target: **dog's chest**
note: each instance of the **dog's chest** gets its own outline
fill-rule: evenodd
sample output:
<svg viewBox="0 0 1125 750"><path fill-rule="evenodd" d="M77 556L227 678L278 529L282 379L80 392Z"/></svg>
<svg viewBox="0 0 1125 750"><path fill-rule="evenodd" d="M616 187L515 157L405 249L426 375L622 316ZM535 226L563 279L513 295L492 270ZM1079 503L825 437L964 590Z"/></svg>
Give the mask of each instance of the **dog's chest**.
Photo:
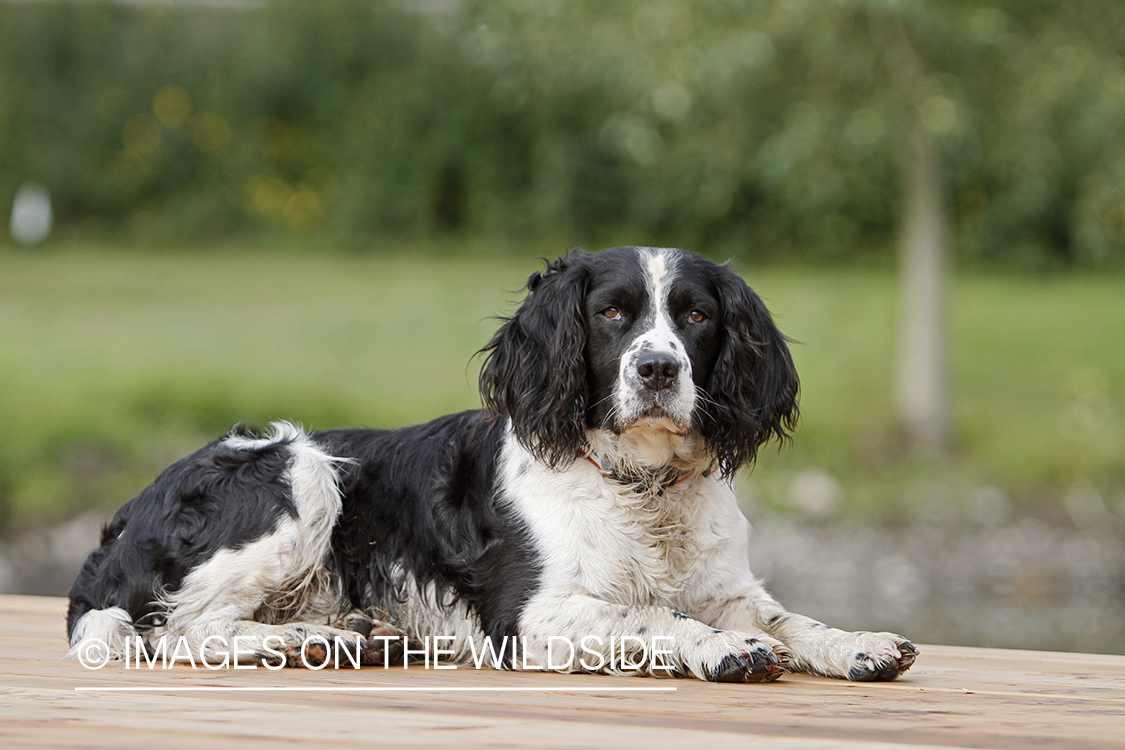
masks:
<svg viewBox="0 0 1125 750"><path fill-rule="evenodd" d="M675 599L700 564L702 553L712 545L701 531L700 521L706 526L706 519L700 511L698 494L672 490L661 493L636 492L608 481L599 493L573 497L570 512L574 525L585 525L594 544L568 551L578 561L582 569L584 585L598 595L622 599L631 603ZM595 591L600 586L607 591Z"/></svg>
<svg viewBox="0 0 1125 750"><path fill-rule="evenodd" d="M521 470L509 473L513 481L506 490L515 511L528 525L542 564L541 587L559 594L588 594L604 600L632 605L651 604L684 608L708 587L699 584L709 578L708 570L728 555L732 530L716 511L716 482L704 479L686 481L661 493L635 492L604 477L592 467L576 464L564 472L555 472L535 464L524 464Z"/></svg>

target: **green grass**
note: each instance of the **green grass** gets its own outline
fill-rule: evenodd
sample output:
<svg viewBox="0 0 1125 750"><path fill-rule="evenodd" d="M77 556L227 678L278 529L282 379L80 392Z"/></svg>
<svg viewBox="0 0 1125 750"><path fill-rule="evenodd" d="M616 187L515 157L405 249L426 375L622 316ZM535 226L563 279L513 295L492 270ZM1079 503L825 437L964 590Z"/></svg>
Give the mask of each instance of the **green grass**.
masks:
<svg viewBox="0 0 1125 750"><path fill-rule="evenodd" d="M904 451L894 419L892 399L897 293L893 272L772 272L762 273L759 284L784 331L803 343L792 348L802 380L802 428L793 446L772 463L783 478L804 466L823 466L843 480L850 511L886 514L918 512L923 505L962 504L978 488L995 485L1018 499L1055 498L1075 483L1092 482L1110 504L1125 509L1125 280L1122 276L1038 278L979 275L955 277L950 288L950 374L955 447L951 457L924 461ZM766 454L759 472L770 479Z"/></svg>
<svg viewBox="0 0 1125 750"><path fill-rule="evenodd" d="M0 253L0 503L18 526L62 516L84 506L114 507L144 486L163 466L242 420L296 419L312 429L348 425L396 426L479 405L475 384L479 362L469 360L496 328L492 316L512 311L540 248L514 258L491 252L458 256L401 248L383 257L217 252L146 254L111 252ZM803 386L801 429L791 448L764 451L746 489L761 502L785 508L792 476L809 467L825 468L844 485L843 513L889 515L923 511L928 504L961 504L977 487L996 484L1019 498L1051 496L1077 482L1091 482L1113 503L1125 482L1125 279L1082 277L1048 280L979 276L956 279L952 299L952 373L957 451L940 461L911 458L898 447L891 405L896 285L889 271L758 269L747 273L786 333L801 342L793 349Z"/></svg>

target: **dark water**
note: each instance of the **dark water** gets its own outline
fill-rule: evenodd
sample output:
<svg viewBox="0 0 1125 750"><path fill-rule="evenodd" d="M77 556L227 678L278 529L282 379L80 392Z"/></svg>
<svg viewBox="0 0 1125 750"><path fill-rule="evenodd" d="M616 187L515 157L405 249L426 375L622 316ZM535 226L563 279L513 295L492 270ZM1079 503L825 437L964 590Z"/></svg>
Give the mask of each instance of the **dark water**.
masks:
<svg viewBox="0 0 1125 750"><path fill-rule="evenodd" d="M922 523L877 528L802 524L774 517L757 519L751 553L752 568L786 607L851 630L891 630L922 643L1125 654L1125 534L1118 525L1082 530L1029 517L985 529Z"/></svg>

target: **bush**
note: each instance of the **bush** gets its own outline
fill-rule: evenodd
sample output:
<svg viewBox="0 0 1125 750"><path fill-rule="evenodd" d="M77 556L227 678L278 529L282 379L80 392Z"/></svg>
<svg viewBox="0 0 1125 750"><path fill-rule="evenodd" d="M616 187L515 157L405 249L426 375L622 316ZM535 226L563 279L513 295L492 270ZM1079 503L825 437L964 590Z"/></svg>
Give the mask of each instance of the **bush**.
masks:
<svg viewBox="0 0 1125 750"><path fill-rule="evenodd" d="M426 238L441 235L561 238L566 243L596 245L617 240L684 245L712 253L836 260L885 253L895 238L900 187L897 160L904 120L918 119L943 150L961 256L982 263L1034 267L1119 265L1125 257L1125 154L1119 147L1125 115L1125 66L1115 29L1125 24L1125 6L1110 0L1078 0L1074 8L1026 2L890 4L843 0L816 11L818 4L726 3L641 0L506 3L495 0L448 2L442 14L411 12L409 3L364 0L278 1L251 7L148 6L93 1L4 4L0 12L0 200L6 205L24 180L49 186L61 228L148 242L204 242L251 235L366 247L372 237ZM915 60L912 76L900 76L900 59Z"/></svg>

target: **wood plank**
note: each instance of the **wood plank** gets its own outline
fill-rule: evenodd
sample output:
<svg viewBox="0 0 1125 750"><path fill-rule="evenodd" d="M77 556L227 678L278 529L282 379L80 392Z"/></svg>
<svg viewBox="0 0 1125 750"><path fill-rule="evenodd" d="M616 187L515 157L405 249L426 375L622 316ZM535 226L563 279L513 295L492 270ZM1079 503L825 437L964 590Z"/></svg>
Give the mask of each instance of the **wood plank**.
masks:
<svg viewBox="0 0 1125 750"><path fill-rule="evenodd" d="M859 684L792 674L770 685L721 685L689 680L663 680L462 669L265 670L137 669L114 664L94 672L63 658L65 600L52 598L0 596L0 740L7 747L173 747L246 748L371 741L416 747L478 747L489 745L612 748L639 743L744 747L751 738L775 748L834 747L1125 748L1125 657L927 646L906 679L893 683ZM630 692L637 687L675 689L664 692ZM219 692L213 688L254 688L249 692ZM78 688L113 688L111 692L86 692ZM208 688L198 692L176 692L184 688Z"/></svg>

